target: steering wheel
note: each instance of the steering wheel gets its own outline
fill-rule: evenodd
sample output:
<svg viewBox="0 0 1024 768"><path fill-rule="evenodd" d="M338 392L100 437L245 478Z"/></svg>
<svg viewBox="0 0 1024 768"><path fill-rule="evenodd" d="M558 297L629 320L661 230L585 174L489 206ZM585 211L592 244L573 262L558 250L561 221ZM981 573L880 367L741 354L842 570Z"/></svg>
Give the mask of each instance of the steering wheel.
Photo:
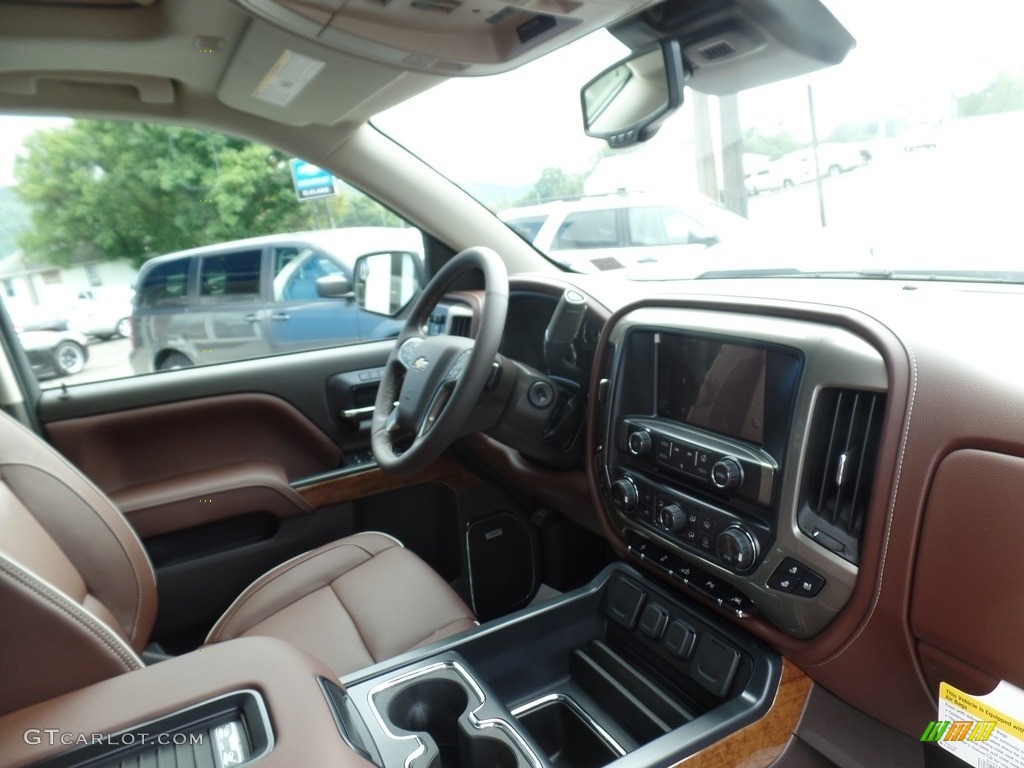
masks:
<svg viewBox="0 0 1024 768"><path fill-rule="evenodd" d="M459 253L436 274L417 299L387 361L377 395L371 427L371 448L379 467L390 474L407 474L421 470L439 456L444 449L462 435L461 430L483 391L490 375L503 333L508 303L508 277L504 264L494 250L475 246ZM429 317L440 300L464 275L478 269L484 275L485 295L475 340L457 336L426 336L426 329Z"/></svg>

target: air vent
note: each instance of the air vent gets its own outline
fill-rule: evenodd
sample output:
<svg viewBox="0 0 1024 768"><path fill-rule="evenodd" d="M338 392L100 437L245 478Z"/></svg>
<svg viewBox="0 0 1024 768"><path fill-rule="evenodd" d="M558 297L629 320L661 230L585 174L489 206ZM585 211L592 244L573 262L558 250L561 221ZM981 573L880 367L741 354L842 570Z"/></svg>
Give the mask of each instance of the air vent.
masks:
<svg viewBox="0 0 1024 768"><path fill-rule="evenodd" d="M734 53L735 49L727 41L721 41L700 49L700 53L703 58L708 61L712 61L729 56Z"/></svg>
<svg viewBox="0 0 1024 768"><path fill-rule="evenodd" d="M827 389L821 393L814 415L806 460L799 518L799 529L822 546L856 564L859 560L859 544L872 487L885 403L884 394L851 390Z"/></svg>
<svg viewBox="0 0 1024 768"><path fill-rule="evenodd" d="M449 335L454 336L459 336L469 338L471 337L472 317L468 315L461 315L453 314L451 317Z"/></svg>

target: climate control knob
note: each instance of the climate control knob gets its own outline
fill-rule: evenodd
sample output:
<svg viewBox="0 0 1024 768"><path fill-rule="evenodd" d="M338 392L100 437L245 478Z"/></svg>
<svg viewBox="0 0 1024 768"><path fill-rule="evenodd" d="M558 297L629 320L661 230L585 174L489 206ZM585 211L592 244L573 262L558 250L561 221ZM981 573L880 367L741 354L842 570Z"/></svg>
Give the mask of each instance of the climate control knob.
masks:
<svg viewBox="0 0 1024 768"><path fill-rule="evenodd" d="M716 548L718 556L727 566L736 571L743 572L751 568L758 555L758 544L756 538L748 531L735 525L728 528L719 535L716 542Z"/></svg>
<svg viewBox="0 0 1024 768"><path fill-rule="evenodd" d="M627 443L630 453L636 456L644 456L648 454L652 447L652 441L650 433L644 429L630 433Z"/></svg>
<svg viewBox="0 0 1024 768"><path fill-rule="evenodd" d="M742 467L736 459L729 457L725 457L716 462L712 467L711 472L711 479L713 484L719 489L728 490L738 487L741 483L743 479L743 472Z"/></svg>
<svg viewBox="0 0 1024 768"><path fill-rule="evenodd" d="M635 510L639 501L639 494L635 485L632 479L628 477L623 477L613 483L610 490L612 503L617 510L625 514Z"/></svg>
<svg viewBox="0 0 1024 768"><path fill-rule="evenodd" d="M658 522L661 527L667 531L675 533L681 532L686 526L687 520L685 512L678 504L671 503L665 505L658 513Z"/></svg>

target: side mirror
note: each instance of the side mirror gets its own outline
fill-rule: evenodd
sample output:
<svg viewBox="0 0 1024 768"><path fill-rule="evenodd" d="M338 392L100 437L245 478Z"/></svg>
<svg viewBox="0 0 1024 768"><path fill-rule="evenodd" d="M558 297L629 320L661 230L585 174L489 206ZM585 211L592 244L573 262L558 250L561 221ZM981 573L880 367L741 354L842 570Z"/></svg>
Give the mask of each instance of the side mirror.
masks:
<svg viewBox="0 0 1024 768"><path fill-rule="evenodd" d="M347 278L341 275L328 275L316 279L316 291L318 295L323 298L351 298L353 295L351 283Z"/></svg>
<svg viewBox="0 0 1024 768"><path fill-rule="evenodd" d="M588 136L605 139L612 148L619 148L646 141L654 136L664 120L682 105L685 74L680 43L671 38L639 50L597 76L580 90L585 132Z"/></svg>
<svg viewBox="0 0 1024 768"><path fill-rule="evenodd" d="M354 267L355 282L354 291L357 304L366 311L387 316L394 316L400 313L417 294L422 286L420 257L416 253L400 251L386 251L363 255L357 258Z"/></svg>

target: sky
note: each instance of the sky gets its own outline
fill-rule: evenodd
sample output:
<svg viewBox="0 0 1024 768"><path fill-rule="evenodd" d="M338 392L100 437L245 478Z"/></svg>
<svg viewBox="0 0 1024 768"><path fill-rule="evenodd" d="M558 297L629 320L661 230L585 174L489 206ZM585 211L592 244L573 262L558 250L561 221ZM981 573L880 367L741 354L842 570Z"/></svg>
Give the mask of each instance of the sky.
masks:
<svg viewBox="0 0 1024 768"><path fill-rule="evenodd" d="M0 186L13 186L15 182L13 171L15 159L22 151L22 143L27 136L37 130L65 125L70 122L65 118L13 117L0 117Z"/></svg>

